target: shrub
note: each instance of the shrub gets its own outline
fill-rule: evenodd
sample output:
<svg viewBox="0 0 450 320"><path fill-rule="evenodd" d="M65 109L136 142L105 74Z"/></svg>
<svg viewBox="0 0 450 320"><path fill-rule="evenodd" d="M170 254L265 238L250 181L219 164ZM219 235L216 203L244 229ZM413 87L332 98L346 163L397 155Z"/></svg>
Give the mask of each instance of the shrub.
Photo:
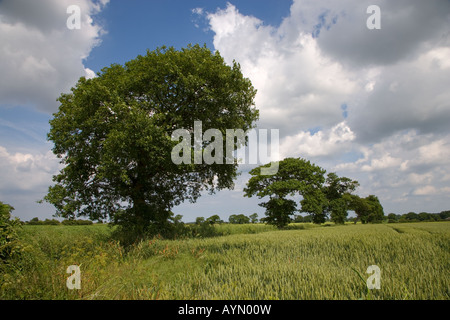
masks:
<svg viewBox="0 0 450 320"><path fill-rule="evenodd" d="M18 241L18 230L21 226L19 218L11 219L11 213L14 209L13 207L0 201L0 261L4 262L10 258L18 253L20 248Z"/></svg>

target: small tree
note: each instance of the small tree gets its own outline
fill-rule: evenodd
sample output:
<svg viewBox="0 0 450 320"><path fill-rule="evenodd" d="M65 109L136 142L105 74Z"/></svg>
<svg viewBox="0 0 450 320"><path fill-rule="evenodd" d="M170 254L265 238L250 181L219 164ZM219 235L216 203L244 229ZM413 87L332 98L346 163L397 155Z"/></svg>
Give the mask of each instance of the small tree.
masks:
<svg viewBox="0 0 450 320"><path fill-rule="evenodd" d="M406 214L405 217L408 220L413 221L418 220L418 214L414 212L410 212Z"/></svg>
<svg viewBox="0 0 450 320"><path fill-rule="evenodd" d="M205 218L203 217L198 217L197 216L195 224L196 223L197 225L201 225L201 224L205 223Z"/></svg>
<svg viewBox="0 0 450 320"><path fill-rule="evenodd" d="M439 213L439 215L440 219L445 220L449 218L450 216L450 210L445 210L447 211L443 211Z"/></svg>
<svg viewBox="0 0 450 320"><path fill-rule="evenodd" d="M388 219L388 223L394 223L398 221L398 218L396 214L394 213L389 213L387 217Z"/></svg>
<svg viewBox="0 0 450 320"><path fill-rule="evenodd" d="M220 218L220 216L216 215L214 215L206 219L206 223L207 222L212 225L217 224L219 224L223 222Z"/></svg>
<svg viewBox="0 0 450 320"><path fill-rule="evenodd" d="M229 223L234 224L247 224L250 222L250 218L242 214L237 214L239 215L230 215L229 219Z"/></svg>
<svg viewBox="0 0 450 320"><path fill-rule="evenodd" d="M254 213L249 216L249 217L251 221L252 225L253 224L258 222L258 214L256 213Z"/></svg>

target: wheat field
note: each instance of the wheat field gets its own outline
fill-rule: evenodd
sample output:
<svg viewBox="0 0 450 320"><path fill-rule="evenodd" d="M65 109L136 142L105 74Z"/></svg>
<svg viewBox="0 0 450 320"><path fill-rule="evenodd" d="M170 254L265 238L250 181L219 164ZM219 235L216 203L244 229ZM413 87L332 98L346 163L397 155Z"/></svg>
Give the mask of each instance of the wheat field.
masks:
<svg viewBox="0 0 450 320"><path fill-rule="evenodd" d="M328 225L296 224L289 230L278 231L263 225L235 226L215 226L228 230L228 235L210 238L194 239L166 240L156 238L143 241L129 248L125 248L109 238L110 228L104 225L84 226L24 226L22 233L24 241L21 257L11 265L0 270L0 299L97 299L224 300L353 300L364 299L397 300L448 300L450 296L450 222L424 222L423 223ZM68 290L66 268L71 265L78 265L80 269L81 290ZM380 269L379 289L368 290L366 280L371 274L366 273L367 268L374 265Z"/></svg>

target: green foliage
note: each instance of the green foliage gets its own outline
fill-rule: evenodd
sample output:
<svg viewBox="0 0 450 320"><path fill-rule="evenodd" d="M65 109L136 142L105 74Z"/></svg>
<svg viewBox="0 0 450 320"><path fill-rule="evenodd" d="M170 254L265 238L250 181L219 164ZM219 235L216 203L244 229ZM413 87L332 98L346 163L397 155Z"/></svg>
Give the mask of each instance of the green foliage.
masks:
<svg viewBox="0 0 450 320"><path fill-rule="evenodd" d="M390 223L401 222L407 222L430 221L439 221L448 219L450 216L450 212L448 209L447 211L443 211L439 213L435 213L421 212L418 215L414 212L409 212L401 215L399 214L392 213L388 214L388 222Z"/></svg>
<svg viewBox="0 0 450 320"><path fill-rule="evenodd" d="M160 48L121 65L115 64L103 69L94 80L81 78L69 94L62 94L59 99L61 106L50 122L51 128L48 137L54 144L53 151L65 166L54 178L55 185L51 186L44 200L54 205L59 216L69 219L79 216L85 216L93 220L110 218L114 223L121 225L127 233L141 236L158 233L169 227L170 209L186 200L195 202L203 190L213 191L232 187L237 173L237 164L188 164L176 165L171 160L171 151L177 142L171 140L171 134L179 128L193 131L194 121L203 121L203 131L213 128L223 131L229 128L246 130L252 129L259 113L254 107L255 90L248 79L244 78L237 63L228 66L218 52L212 53L208 48L195 45L178 51L173 48Z"/></svg>
<svg viewBox="0 0 450 320"><path fill-rule="evenodd" d="M352 192L354 192L359 185L359 183L350 179L346 177L339 177L334 173L328 173L325 186L323 187L326 200L328 204L326 211L330 213L332 221L338 224L344 224L348 214L350 197Z"/></svg>
<svg viewBox="0 0 450 320"><path fill-rule="evenodd" d="M349 202L346 197L354 191L359 184L357 182L345 177L339 177L334 173L329 173L325 179L326 170L323 169L302 158L287 158L280 162L278 173L271 176L265 176L261 174L261 169L269 165L261 166L250 171L252 178L248 181L247 186L244 190L246 196L250 197L255 195L261 198L269 196L271 200L260 205L266 208L266 217L264 221L282 228L286 226L291 220L291 216L297 211L296 203L292 200L286 199L287 196L291 196L298 195L302 196L301 205L301 211L309 214L314 223L319 224L326 222L328 214L331 214L331 218L335 223L344 224L349 208Z"/></svg>
<svg viewBox="0 0 450 320"><path fill-rule="evenodd" d="M296 204L294 200L279 198L271 198L270 200L260 205L266 209L266 217L262 219L262 221L275 226L280 229L285 228L292 220L289 215L285 214L291 212L295 212L296 208Z"/></svg>
<svg viewBox="0 0 450 320"><path fill-rule="evenodd" d="M246 216L243 214L240 214L236 215L230 215L229 218L229 223L234 224L247 224L250 222L250 218Z"/></svg>
<svg viewBox="0 0 450 320"><path fill-rule="evenodd" d="M256 213L254 213L249 216L249 217L251 221L251 223L257 223L258 221L258 214Z"/></svg>
<svg viewBox="0 0 450 320"><path fill-rule="evenodd" d="M274 175L267 176L261 174L261 169L269 165L266 165L258 167L250 171L251 177L247 184L247 186L244 190L245 196L250 197L255 195L261 198L269 196L270 200L259 205L266 208L266 217L264 220L281 228L285 227L291 220L290 216L294 214L296 210L296 204L291 200L286 199L287 196L292 196L299 193L305 197L315 192L321 185L324 181L323 175L325 171L319 167L312 164L308 161L304 159L287 158L280 162L278 172Z"/></svg>
<svg viewBox="0 0 450 320"><path fill-rule="evenodd" d="M387 215L388 221L388 223L394 223L399 220L398 219L398 218L396 214L394 213L390 213Z"/></svg>
<svg viewBox="0 0 450 320"><path fill-rule="evenodd" d="M0 263L6 262L8 260L12 257L20 252L21 248L18 237L18 231L21 226L19 219L16 218L12 219L11 214L14 209L13 207L0 201Z"/></svg>
<svg viewBox="0 0 450 320"><path fill-rule="evenodd" d="M210 223L211 225L223 223L223 222L218 215L214 215L206 219L206 222Z"/></svg>
<svg viewBox="0 0 450 320"><path fill-rule="evenodd" d="M379 223L383 220L384 216L384 211L382 206L377 197L373 195L369 195L367 198L362 198L356 195L351 195L348 199L350 209L354 210L360 220L363 224L368 223Z"/></svg>

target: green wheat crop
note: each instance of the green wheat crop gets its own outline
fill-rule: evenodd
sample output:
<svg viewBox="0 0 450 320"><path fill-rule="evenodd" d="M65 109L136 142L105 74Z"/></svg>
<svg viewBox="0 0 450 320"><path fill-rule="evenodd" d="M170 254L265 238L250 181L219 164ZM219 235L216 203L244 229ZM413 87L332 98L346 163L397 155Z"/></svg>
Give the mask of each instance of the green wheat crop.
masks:
<svg viewBox="0 0 450 320"><path fill-rule="evenodd" d="M319 227L308 224L297 224L290 230L279 231L263 225L231 226L215 226L222 232L229 235L211 238L175 240L148 239L126 249L116 242L108 240L108 226L69 227L65 226L25 226L23 236L28 246L20 259L13 265L0 269L0 299L7 299L248 299L280 299L284 300L301 299L450 299L450 222L427 222L403 224L350 225ZM81 270L81 290L69 290L66 286L66 268L73 264L79 265ZM371 276L365 272L369 265L377 265L381 271L381 289L369 290L363 280Z"/></svg>

